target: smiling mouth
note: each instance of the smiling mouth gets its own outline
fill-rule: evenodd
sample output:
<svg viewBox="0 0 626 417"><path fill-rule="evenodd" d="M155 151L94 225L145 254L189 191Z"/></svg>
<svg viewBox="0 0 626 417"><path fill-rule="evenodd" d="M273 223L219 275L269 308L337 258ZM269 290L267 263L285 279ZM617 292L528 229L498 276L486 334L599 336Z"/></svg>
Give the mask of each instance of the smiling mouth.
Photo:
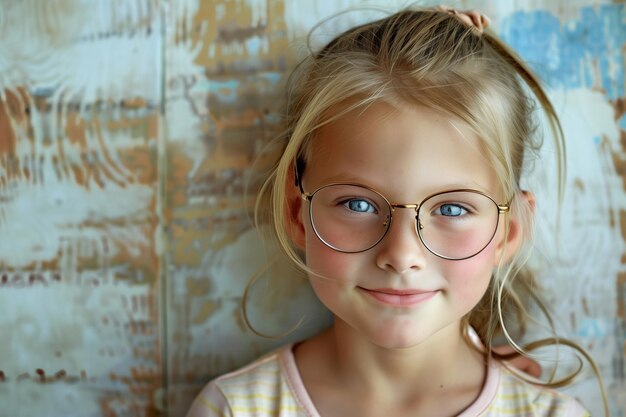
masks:
<svg viewBox="0 0 626 417"><path fill-rule="evenodd" d="M388 305L400 307L410 307L427 301L434 297L439 292L438 290L428 291L416 289L400 290L382 288L384 289L370 289L359 287L359 289L377 301Z"/></svg>

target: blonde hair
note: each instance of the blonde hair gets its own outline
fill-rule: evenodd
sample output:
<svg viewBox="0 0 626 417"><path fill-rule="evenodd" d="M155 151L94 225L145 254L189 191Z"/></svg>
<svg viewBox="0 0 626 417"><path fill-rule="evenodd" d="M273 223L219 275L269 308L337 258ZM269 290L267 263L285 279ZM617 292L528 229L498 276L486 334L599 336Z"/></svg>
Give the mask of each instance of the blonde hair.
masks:
<svg viewBox="0 0 626 417"><path fill-rule="evenodd" d="M525 266L532 243L532 209L525 198L514 198L521 193L520 182L527 152L534 152L542 145L534 122L535 102L539 102L552 128L557 160L559 195L562 191L565 166L565 145L559 120L551 103L538 80L515 53L488 30L481 34L451 14L431 9L401 11L385 18L349 29L335 38L319 51L310 55L295 68L288 82L287 129L281 140L282 155L262 188L256 205L257 221L261 221L264 208L269 207L270 218L279 246L292 261L305 271L310 272L290 239L285 220L289 215L286 200L286 187L294 187L294 170L304 174L317 129L355 109L363 109L375 102L385 102L395 106L420 105L463 121L481 140L505 195L512 203L512 211L522 224L526 242L509 261L503 262L495 269L489 288L481 301L463 320L473 327L490 355L493 336L502 334L518 352L525 352L514 340L508 329L513 327L520 334L524 332L530 314L527 308L530 300L535 300L550 320L548 312L535 294L532 272ZM552 386L562 385L571 381L572 376L546 384ZM590 360L583 349L570 342L565 342L581 352ZM553 338L542 344L558 344L562 340Z"/></svg>

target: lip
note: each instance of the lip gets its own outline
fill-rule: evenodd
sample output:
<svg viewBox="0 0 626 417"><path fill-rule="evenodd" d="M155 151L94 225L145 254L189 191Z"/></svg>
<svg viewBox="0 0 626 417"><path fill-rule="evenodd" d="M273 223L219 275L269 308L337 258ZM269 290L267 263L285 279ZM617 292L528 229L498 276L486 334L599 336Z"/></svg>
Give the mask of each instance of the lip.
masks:
<svg viewBox="0 0 626 417"><path fill-rule="evenodd" d="M359 287L363 292L380 302L389 305L399 307L410 307L427 301L434 297L438 293L437 289L433 291L417 289L396 289L382 288L370 289Z"/></svg>

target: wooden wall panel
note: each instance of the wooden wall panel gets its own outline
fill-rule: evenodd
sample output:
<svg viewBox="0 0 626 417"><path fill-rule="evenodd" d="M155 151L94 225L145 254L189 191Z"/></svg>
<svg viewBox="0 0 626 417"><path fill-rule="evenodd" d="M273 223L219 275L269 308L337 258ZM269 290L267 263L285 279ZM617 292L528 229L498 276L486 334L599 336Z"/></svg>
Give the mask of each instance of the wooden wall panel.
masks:
<svg viewBox="0 0 626 417"><path fill-rule="evenodd" d="M266 246L252 227L251 217L255 191L266 167L262 160L269 143L281 128L282 88L286 75L289 50L282 1L197 2L177 1L170 3L166 37L168 56L166 67L167 159L165 230L168 241L168 356L169 406L173 415L181 415L209 375L215 375L239 365L282 343L283 339L262 339L247 330L240 314L241 297L246 283L251 276L260 271L274 250ZM303 292L302 278L295 278L296 287L270 293L259 309L275 310L277 295L296 291ZM260 329L277 333L294 323L287 312L278 324ZM285 271L285 266L274 266L271 271ZM275 275L300 275L292 270ZM311 328L303 328L295 337ZM290 311L280 306L277 311Z"/></svg>
<svg viewBox="0 0 626 417"><path fill-rule="evenodd" d="M500 20L499 32L530 64L545 82L562 121L567 142L567 158L568 168L565 195L556 221L557 203L549 149L536 164L535 171L528 181L538 194L537 250L534 260L539 269L539 283L544 289L560 328L591 353L600 367L607 390L612 417L626 415L626 319L623 308L625 300L624 277L626 255L624 217L626 205L624 161L626 156L624 113L624 63L626 39L626 10L623 4L572 4L568 2L558 2L548 9L540 5L520 7ZM590 407L594 415L602 415L597 384L590 372L568 390Z"/></svg>
<svg viewBox="0 0 626 417"><path fill-rule="evenodd" d="M0 376L0 416L155 416L154 395L161 385L158 296L159 262L155 238L158 224L158 162L160 59L160 4L156 1L94 1L3 1L0 22Z"/></svg>
<svg viewBox="0 0 626 417"><path fill-rule="evenodd" d="M328 315L315 300L301 274L282 261L264 269L276 250L254 231L250 218L256 190L268 167L272 139L283 127L284 84L289 71L304 52L304 37L315 23L362 1L234 0L0 0L0 416L182 416L197 392L211 377L236 367L281 344L309 335L328 323ZM624 3L599 0L498 2L487 0L453 2L459 8L479 8L491 17L496 29L542 76L563 120L568 143L568 174L559 230L556 225L551 149L546 149L527 182L538 194L537 256L533 260L562 330L593 352L610 395L611 416L626 416L626 273L624 173L626 138L624 75L626 35ZM246 328L240 314L241 296L249 278L260 276L252 291L249 316L259 331L279 335L304 317L306 325L286 338L262 339ZM342 15L325 23L311 38L315 46L343 28L382 14L372 10ZM569 391L583 400L596 415L602 415L598 391L591 375L586 374ZM366 4L393 10L406 2L377 0Z"/></svg>

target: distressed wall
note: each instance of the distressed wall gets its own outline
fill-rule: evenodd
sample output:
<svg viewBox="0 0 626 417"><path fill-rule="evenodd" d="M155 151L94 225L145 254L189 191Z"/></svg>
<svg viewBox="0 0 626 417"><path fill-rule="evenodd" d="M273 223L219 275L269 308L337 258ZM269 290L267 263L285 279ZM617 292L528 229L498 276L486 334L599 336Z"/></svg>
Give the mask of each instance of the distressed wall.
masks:
<svg viewBox="0 0 626 417"><path fill-rule="evenodd" d="M160 271L159 245L160 209L158 153L163 136L159 133L162 67L160 4L156 2L3 1L0 7L0 238L0 416L154 415L154 395L162 385L160 317L164 312L158 306Z"/></svg>
<svg viewBox="0 0 626 417"><path fill-rule="evenodd" d="M181 416L207 379L244 363L279 344L311 334L326 324L329 317L313 299L301 275L284 262L262 269L275 250L252 229L250 219L256 189L274 152L269 143L282 126L283 86L288 72L303 53L304 37L315 23L347 7L364 4L391 9L405 2L372 1L218 0L0 0L0 416ZM607 387L612 416L626 416L626 200L624 196L626 132L625 100L626 12L623 2L588 0L543 2L475 0L452 3L459 8L478 8L491 17L495 28L543 78L561 116L568 142L568 171L559 229L555 220L555 189L549 148L526 182L538 194L538 255L534 261L562 329L594 354ZM284 339L263 339L248 331L240 316L241 295L250 277L259 275L248 306L257 329L277 335L306 317L303 327ZM381 13L373 10L345 14L324 24L311 39L317 45L339 30ZM570 390L598 415L602 415L599 393L591 375L586 374Z"/></svg>

